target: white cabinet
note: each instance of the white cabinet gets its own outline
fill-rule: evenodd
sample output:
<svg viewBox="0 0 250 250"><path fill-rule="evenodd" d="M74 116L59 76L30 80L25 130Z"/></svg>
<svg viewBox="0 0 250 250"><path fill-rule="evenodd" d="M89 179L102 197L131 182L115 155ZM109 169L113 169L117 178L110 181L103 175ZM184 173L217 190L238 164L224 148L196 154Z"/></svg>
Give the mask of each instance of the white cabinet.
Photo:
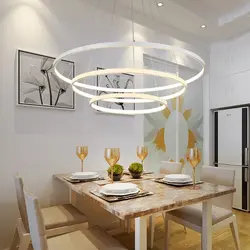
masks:
<svg viewBox="0 0 250 250"><path fill-rule="evenodd" d="M218 153L219 151L218 158L218 163L234 165L242 165L242 108L236 108L234 109L222 110L218 112Z"/></svg>

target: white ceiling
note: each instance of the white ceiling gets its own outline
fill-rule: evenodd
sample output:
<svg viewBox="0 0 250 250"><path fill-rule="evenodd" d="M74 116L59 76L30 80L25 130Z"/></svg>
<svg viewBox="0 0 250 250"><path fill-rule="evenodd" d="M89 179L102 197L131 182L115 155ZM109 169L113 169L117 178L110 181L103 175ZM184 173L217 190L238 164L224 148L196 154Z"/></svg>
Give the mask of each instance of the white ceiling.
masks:
<svg viewBox="0 0 250 250"><path fill-rule="evenodd" d="M171 0L171 1L180 5L201 16L211 18L218 18L235 10L235 9L243 7L247 2L250 2L247 0Z"/></svg>
<svg viewBox="0 0 250 250"><path fill-rule="evenodd" d="M203 23L207 25L207 29L205 29L199 32L199 35L212 39L225 39L236 36L240 34L245 32L250 29L250 0L170 0L165 1L166 7L170 1L173 3L185 8L186 10L190 11L195 15L203 19ZM197 26L202 24L198 23ZM187 22L187 26L189 25ZM189 28L192 29L192 27Z"/></svg>
<svg viewBox="0 0 250 250"><path fill-rule="evenodd" d="M250 0L134 0L133 3L136 11L163 24L167 25L196 36L203 40L210 42L217 40L226 39L233 37L250 30ZM131 0L124 0L120 2L131 9ZM199 28L202 24L206 24L208 28L204 29ZM163 7L157 7L157 2L163 2Z"/></svg>
<svg viewBox="0 0 250 250"><path fill-rule="evenodd" d="M126 16L127 18L131 18L132 1L133 5L136 21L140 20L141 23L152 28L152 23L158 24L167 32L171 31L181 33L185 36L197 39L202 42L209 43L220 40L232 38L250 30L250 0L131 0L84 0L94 5L112 12ZM161 2L163 3L163 7L158 7L156 3ZM199 26L206 24L207 28L203 29Z"/></svg>

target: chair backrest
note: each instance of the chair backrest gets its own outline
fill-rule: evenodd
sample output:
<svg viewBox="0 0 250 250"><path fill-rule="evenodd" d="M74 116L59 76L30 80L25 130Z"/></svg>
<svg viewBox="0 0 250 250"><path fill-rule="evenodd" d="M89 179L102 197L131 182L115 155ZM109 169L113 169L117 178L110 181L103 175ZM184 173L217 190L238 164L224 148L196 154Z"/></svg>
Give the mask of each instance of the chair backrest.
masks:
<svg viewBox="0 0 250 250"><path fill-rule="evenodd" d="M207 166L203 166L202 168L201 175L201 180L205 182L227 186L234 186L235 175L235 171L231 169L222 168L218 167ZM233 194L229 194L218 198L214 198L213 201L213 205L228 209L232 209L233 201Z"/></svg>
<svg viewBox="0 0 250 250"><path fill-rule="evenodd" d="M24 186L22 177L20 177L17 173L14 177L16 193L17 198L18 206L22 221L24 225L25 230L28 232L29 232L29 230L27 214L25 201L24 192L23 190Z"/></svg>
<svg viewBox="0 0 250 250"><path fill-rule="evenodd" d="M26 191L24 190L25 199L27 210L28 220L30 231L31 239L33 247L34 250L48 250L47 240L46 235L43 216L38 202L37 198L30 194Z"/></svg>
<svg viewBox="0 0 250 250"><path fill-rule="evenodd" d="M161 161L160 166L160 173L163 174L181 174L182 170L182 163L176 162L165 161Z"/></svg>

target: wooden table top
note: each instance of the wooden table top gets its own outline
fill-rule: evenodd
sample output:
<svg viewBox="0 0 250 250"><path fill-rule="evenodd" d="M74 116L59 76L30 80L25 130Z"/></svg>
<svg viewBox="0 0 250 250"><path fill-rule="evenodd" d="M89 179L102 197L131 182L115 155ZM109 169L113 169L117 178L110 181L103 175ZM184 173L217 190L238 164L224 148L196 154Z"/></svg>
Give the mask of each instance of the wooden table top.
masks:
<svg viewBox="0 0 250 250"><path fill-rule="evenodd" d="M180 187L175 187L155 182L151 179L155 175L144 175L148 179L134 180L129 181L138 184L138 187L144 190L153 192L153 195L140 198L110 203L103 200L90 193L93 190L99 189L101 186L93 182L74 184L68 182L63 177L67 176L67 174L56 174L53 178L60 180L72 190L90 199L109 212L121 219L130 219L143 216L165 211L168 211L180 208L184 206L205 201L217 197L232 193L237 190L233 187L224 186L207 183L198 184L199 190L194 190L192 186Z"/></svg>

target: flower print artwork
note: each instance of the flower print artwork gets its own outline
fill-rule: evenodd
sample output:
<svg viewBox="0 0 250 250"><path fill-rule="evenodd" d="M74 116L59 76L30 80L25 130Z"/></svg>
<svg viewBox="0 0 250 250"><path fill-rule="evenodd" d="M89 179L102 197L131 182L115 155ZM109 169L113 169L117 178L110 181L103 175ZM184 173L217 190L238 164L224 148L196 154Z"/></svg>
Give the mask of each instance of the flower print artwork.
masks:
<svg viewBox="0 0 250 250"><path fill-rule="evenodd" d="M53 62L55 58L24 51L18 50L18 104L28 106L45 107L74 110L75 106L75 97L71 87L65 82L56 77L56 76L53 72ZM63 60L59 65L59 71L64 75L70 78L74 78L74 62L66 61Z"/></svg>

